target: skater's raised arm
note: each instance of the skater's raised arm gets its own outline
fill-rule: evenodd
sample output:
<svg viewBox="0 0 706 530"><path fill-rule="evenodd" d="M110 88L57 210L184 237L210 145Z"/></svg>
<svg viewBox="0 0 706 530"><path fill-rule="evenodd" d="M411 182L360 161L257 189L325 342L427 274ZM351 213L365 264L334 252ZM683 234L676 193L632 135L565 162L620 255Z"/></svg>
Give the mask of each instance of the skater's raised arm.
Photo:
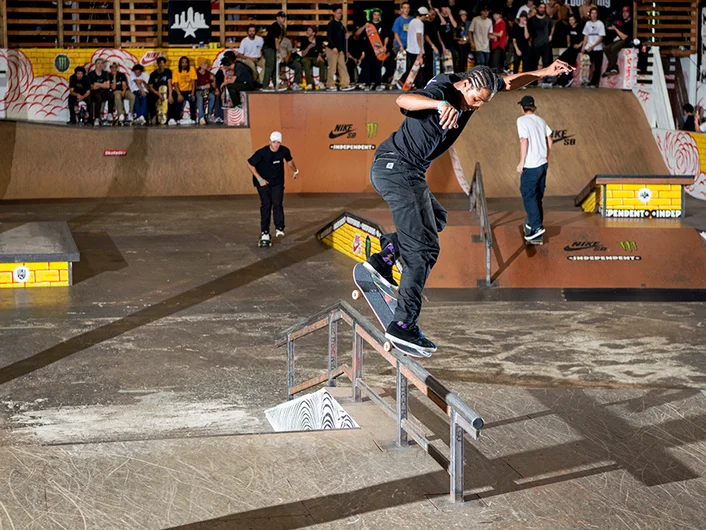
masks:
<svg viewBox="0 0 706 530"><path fill-rule="evenodd" d="M399 96L396 101L397 105L402 109L410 111L437 110L441 101L425 96L418 94L405 93Z"/></svg>
<svg viewBox="0 0 706 530"><path fill-rule="evenodd" d="M575 69L563 61L557 60L549 66L536 71L526 72L504 76L505 88L507 91L519 89L535 81L544 77L552 77L571 72Z"/></svg>

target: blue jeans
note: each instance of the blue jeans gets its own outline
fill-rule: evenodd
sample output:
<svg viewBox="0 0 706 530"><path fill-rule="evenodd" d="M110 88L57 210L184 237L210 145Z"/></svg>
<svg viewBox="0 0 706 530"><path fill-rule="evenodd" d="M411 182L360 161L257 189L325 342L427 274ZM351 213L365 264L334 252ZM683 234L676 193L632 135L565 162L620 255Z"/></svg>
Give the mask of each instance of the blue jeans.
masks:
<svg viewBox="0 0 706 530"><path fill-rule="evenodd" d="M520 190L527 215L527 223L533 231L543 226L543 209L542 202L546 185L546 180L548 164L546 163L541 166L534 168L524 168L521 175Z"/></svg>
<svg viewBox="0 0 706 530"><path fill-rule="evenodd" d="M476 51L474 52L475 58L475 65L477 66L482 65L486 65L487 66L489 64L490 52Z"/></svg>
<svg viewBox="0 0 706 530"><path fill-rule="evenodd" d="M199 119L204 118L204 90L196 90L196 103L198 110L198 115ZM209 91L208 96L208 109L207 113L210 117L213 113L216 97L213 91Z"/></svg>
<svg viewBox="0 0 706 530"><path fill-rule="evenodd" d="M134 92L135 97L134 112L136 117L142 117L147 119L148 106L147 99L147 95L142 95L140 91L136 91L138 92Z"/></svg>

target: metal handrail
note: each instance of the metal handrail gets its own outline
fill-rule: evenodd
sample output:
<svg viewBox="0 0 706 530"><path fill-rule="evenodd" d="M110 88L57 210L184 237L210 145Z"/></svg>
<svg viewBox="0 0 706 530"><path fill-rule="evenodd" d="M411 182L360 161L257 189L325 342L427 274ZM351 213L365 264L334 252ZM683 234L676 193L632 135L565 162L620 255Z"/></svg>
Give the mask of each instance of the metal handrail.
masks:
<svg viewBox="0 0 706 530"><path fill-rule="evenodd" d="M492 286L491 271L491 256L493 244L492 228L489 219L487 200L484 188L480 163L477 161L471 183L470 200L470 210L477 212L480 224L480 241L485 242L486 254L486 287Z"/></svg>
<svg viewBox="0 0 706 530"><path fill-rule="evenodd" d="M424 449L439 461L450 475L450 497L452 502L464 502L464 431L477 440L484 423L482 417L416 361L393 348L389 351L384 350L387 340L382 332L347 302L341 301L298 323L281 332L275 339L275 346L280 347L286 344L288 365L287 386L288 399L292 399L294 394L326 381L323 374L295 386L294 373L295 341L325 327L329 329L328 354L328 386L335 386L335 379L341 375L349 376L352 383L353 401L360 402L364 393L397 423L397 446L407 446L409 435ZM443 456L427 439L417 421L408 414L408 382L412 383L450 417L450 459ZM396 369L396 406L394 412L362 378L363 358L363 340L367 343ZM338 368L338 324L342 319L353 328L352 360L351 367Z"/></svg>

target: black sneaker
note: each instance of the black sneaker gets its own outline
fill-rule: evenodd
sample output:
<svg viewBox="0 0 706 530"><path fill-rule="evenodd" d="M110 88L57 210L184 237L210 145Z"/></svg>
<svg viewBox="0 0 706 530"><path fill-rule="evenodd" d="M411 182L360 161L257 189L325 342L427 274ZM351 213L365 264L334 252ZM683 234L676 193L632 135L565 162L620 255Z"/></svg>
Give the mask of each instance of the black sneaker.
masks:
<svg viewBox="0 0 706 530"><path fill-rule="evenodd" d="M544 227L540 227L532 231L529 235L525 235L525 240L530 241L538 238L542 236L545 232L545 228Z"/></svg>
<svg viewBox="0 0 706 530"><path fill-rule="evenodd" d="M398 285L392 274L393 266L391 262L387 263L383 257L379 254L372 254L363 265L372 274L382 283L392 289L397 289Z"/></svg>
<svg viewBox="0 0 706 530"><path fill-rule="evenodd" d="M410 325L397 323L393 321L388 326L386 330L385 337L395 344L406 346L419 350L421 352L432 353L436 351L436 345L425 337L422 333L419 327L415 324Z"/></svg>

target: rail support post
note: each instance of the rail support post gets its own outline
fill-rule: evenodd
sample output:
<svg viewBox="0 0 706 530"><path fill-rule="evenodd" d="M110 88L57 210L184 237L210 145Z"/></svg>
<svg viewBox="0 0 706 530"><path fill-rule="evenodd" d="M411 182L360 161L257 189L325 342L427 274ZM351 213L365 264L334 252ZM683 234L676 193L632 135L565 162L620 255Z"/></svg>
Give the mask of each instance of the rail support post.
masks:
<svg viewBox="0 0 706 530"><path fill-rule="evenodd" d="M352 397L354 402L360 402L362 398L361 390L358 385L358 380L362 378L363 348L363 339L358 333L358 324L354 322L353 331L352 365L352 373L353 377L352 384Z"/></svg>
<svg viewBox="0 0 706 530"><path fill-rule="evenodd" d="M328 387L336 387L336 382L335 378L332 378L332 373L336 370L338 365L337 361L338 341L338 321L329 316L329 331L328 354Z"/></svg>
<svg viewBox="0 0 706 530"><path fill-rule="evenodd" d="M452 408L450 418L450 467L449 471L450 477L450 501L454 503L460 503L464 502L464 432L462 427L457 424L457 412Z"/></svg>
<svg viewBox="0 0 706 530"><path fill-rule="evenodd" d="M294 365L295 345L295 341L288 337L287 348L287 357L288 361L287 374L287 400L292 400L291 388L294 387Z"/></svg>
<svg viewBox="0 0 706 530"><path fill-rule="evenodd" d="M408 444L408 436L403 427L403 421L408 419L408 379L402 373L400 363L398 361L396 367L396 405L397 427L397 445L400 447L406 447Z"/></svg>

